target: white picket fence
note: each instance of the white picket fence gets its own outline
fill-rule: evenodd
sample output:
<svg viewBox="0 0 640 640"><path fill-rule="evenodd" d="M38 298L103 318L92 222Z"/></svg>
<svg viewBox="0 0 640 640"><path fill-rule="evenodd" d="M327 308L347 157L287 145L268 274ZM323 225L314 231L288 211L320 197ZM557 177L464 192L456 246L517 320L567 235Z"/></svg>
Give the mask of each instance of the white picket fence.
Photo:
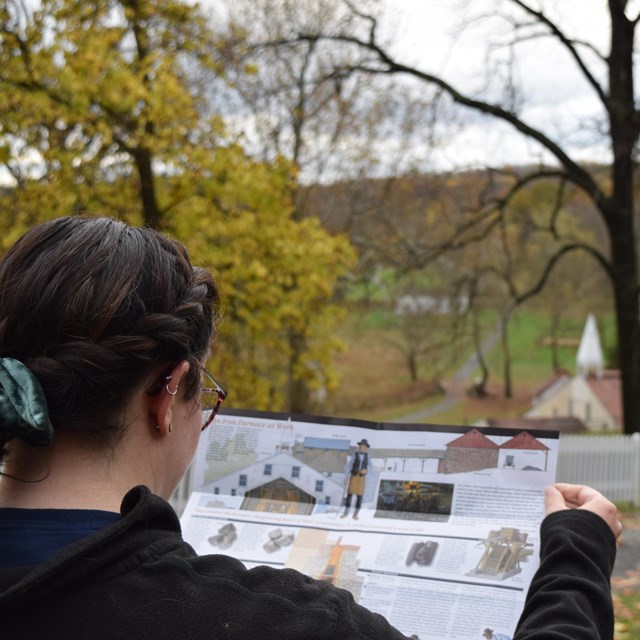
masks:
<svg viewBox="0 0 640 640"><path fill-rule="evenodd" d="M629 435L605 435L601 436L579 435L561 435L560 441L557 471L557 481L588 485L597 489L614 502L627 502L640 506L640 432Z"/></svg>

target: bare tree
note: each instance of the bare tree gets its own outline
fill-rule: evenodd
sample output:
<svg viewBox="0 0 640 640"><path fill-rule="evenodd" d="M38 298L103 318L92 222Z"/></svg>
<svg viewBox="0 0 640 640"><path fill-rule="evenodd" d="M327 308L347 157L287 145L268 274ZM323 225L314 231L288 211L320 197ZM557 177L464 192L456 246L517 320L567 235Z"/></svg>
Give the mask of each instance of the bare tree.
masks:
<svg viewBox="0 0 640 640"><path fill-rule="evenodd" d="M605 179L592 167L579 162L567 145L518 113L517 95L513 77L509 76L502 98L490 99L479 97L455 86L444 77L403 62L379 38L379 19L372 13L359 10L354 2L344 2L362 20L358 29L344 30L338 33L298 32L295 37L308 41L326 39L352 45L360 54L359 62L341 67L342 73L360 73L404 76L441 90L458 104L507 124L546 153L554 162L549 166L539 166L522 176L522 184L531 184L539 179L552 179L570 184L583 192L599 213L607 232L609 251L579 242L565 244L547 261L539 282L528 291L517 294L521 301L540 291L554 267L564 255L577 250L587 251L609 276L613 289L618 339L618 354L622 380L625 433L640 431L640 324L637 223L634 183L638 142L640 134L640 113L636 100L634 59L636 30L640 15L631 15L631 4L626 0L609 0L607 4L610 27L607 51L602 51L593 44L571 37L560 22L538 4L522 0L500 0L492 16L503 19L511 31L510 47L515 56L519 45L532 39L547 38L555 42L574 64L575 71L589 86L600 105L604 124L601 138L608 146L612 159Z"/></svg>
<svg viewBox="0 0 640 640"><path fill-rule="evenodd" d="M226 81L233 87L237 121L246 146L263 158L272 161L282 156L292 162L298 173L298 179L291 182L292 199L295 203L294 219L299 220L313 213L308 203L314 192L309 183L324 183L339 179L352 178L347 197L346 216L356 218L364 211L358 205L361 176L381 172L392 175L407 169L405 152L397 150L412 134L425 105L399 96L403 89L389 90L396 81L376 79L363 75L343 74L338 67L346 61L350 63L348 47L315 40L283 41L292 29L337 33L355 25L359 18L331 0L303 3L292 0L235 0L227 4L226 21L221 22L221 42L225 42ZM310 395L299 358L305 351L305 333L292 331L289 339L291 352L288 389L290 411L301 412L307 411ZM376 141L389 138L389 128L394 130L398 148L380 151Z"/></svg>

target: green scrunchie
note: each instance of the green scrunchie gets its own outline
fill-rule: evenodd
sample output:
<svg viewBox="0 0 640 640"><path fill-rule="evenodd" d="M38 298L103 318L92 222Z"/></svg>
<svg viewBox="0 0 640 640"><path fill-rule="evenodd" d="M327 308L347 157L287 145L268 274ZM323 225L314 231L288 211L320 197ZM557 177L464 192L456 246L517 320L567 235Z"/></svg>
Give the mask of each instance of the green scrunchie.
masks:
<svg viewBox="0 0 640 640"><path fill-rule="evenodd" d="M53 428L49 418L45 395L39 382L32 372L20 361L10 358L0 358L0 434L5 437L18 437L31 446L45 446L51 443L53 436Z"/></svg>

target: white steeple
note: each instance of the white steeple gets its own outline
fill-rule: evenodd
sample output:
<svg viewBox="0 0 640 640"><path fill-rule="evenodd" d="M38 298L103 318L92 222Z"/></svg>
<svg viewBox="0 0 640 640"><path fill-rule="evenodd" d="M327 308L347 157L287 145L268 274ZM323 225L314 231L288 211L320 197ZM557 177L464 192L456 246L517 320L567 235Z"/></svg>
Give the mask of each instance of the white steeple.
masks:
<svg viewBox="0 0 640 640"><path fill-rule="evenodd" d="M588 316L582 336L576 359L578 374L587 377L590 372L594 372L599 379L602 375L602 372L604 364L604 360L597 327L594 315L591 312Z"/></svg>

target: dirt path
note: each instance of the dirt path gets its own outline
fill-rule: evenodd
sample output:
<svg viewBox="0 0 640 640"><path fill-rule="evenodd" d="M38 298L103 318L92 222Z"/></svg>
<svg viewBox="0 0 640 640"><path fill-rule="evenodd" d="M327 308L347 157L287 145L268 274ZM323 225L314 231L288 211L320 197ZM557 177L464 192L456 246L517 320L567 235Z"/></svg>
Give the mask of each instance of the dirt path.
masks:
<svg viewBox="0 0 640 640"><path fill-rule="evenodd" d="M475 351L459 368L455 373L450 381L446 385L446 395L441 401L430 407L395 418L392 422L403 423L414 423L423 421L430 417L439 413L447 411L458 404L463 399L469 385L468 381L478 367L478 358ZM485 338L482 344L482 349L483 353L487 353L494 346L500 335L500 329L498 324L493 332Z"/></svg>
<svg viewBox="0 0 640 640"><path fill-rule="evenodd" d="M612 582L613 588L628 587L632 587L640 591L640 512L633 513L624 513L622 518L623 528L622 540L618 547Z"/></svg>

